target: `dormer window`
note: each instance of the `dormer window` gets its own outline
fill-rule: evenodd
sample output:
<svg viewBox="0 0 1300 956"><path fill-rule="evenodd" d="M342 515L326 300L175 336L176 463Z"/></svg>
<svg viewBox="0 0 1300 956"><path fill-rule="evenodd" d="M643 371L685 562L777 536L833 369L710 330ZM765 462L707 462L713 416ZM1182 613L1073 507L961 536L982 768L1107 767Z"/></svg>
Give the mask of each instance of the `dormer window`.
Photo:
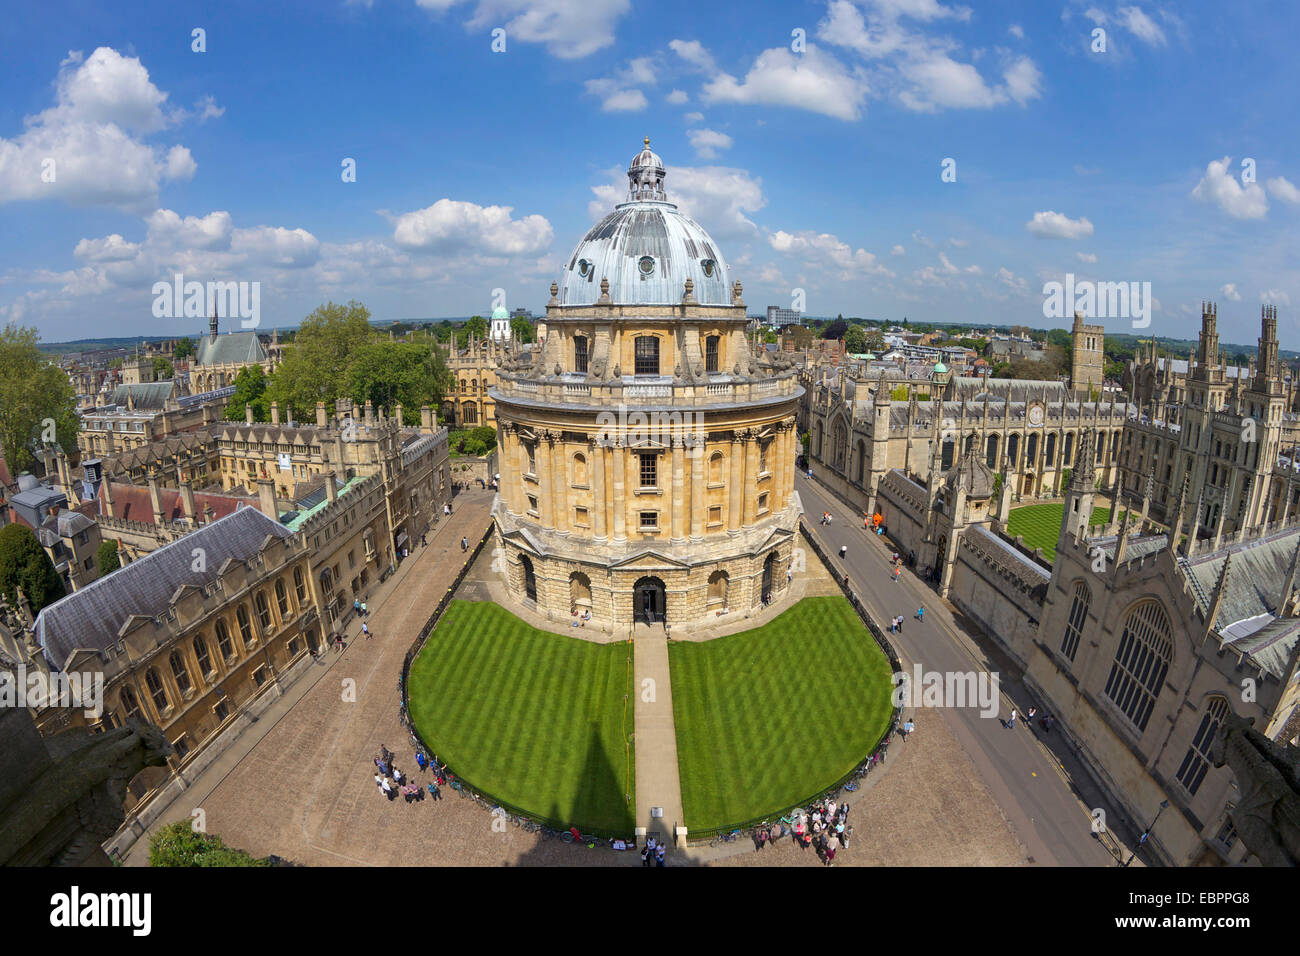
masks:
<svg viewBox="0 0 1300 956"><path fill-rule="evenodd" d="M655 264L653 257L647 255L640 258L638 262L638 267L642 276L648 276L654 272Z"/></svg>
<svg viewBox="0 0 1300 956"><path fill-rule="evenodd" d="M591 263L585 259L581 259L577 264L577 269L580 276L589 280L593 271Z"/></svg>
<svg viewBox="0 0 1300 956"><path fill-rule="evenodd" d="M705 277L712 278L714 275L716 265L715 260L709 259L705 259L701 261L701 266Z"/></svg>

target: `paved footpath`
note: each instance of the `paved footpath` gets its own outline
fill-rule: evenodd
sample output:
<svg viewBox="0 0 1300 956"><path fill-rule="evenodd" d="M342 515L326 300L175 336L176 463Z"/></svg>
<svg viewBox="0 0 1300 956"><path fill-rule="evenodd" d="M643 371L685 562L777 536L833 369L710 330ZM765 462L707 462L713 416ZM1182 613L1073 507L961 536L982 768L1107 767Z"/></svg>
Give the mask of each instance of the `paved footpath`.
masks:
<svg viewBox="0 0 1300 956"><path fill-rule="evenodd" d="M1113 866L1117 862L1111 849L1092 834L1090 808L1104 807L1112 830L1110 843L1131 846L1138 830L1121 819L1118 809L1108 803L1064 738L1018 722L1012 730L1002 724L1014 706L1022 715L1031 706L1044 707L1025 686L1018 668L985 636L962 624L954 608L912 572L906 570L896 582L889 579L892 544L862 528L862 516L819 484L800 473L796 482L808 517L830 512L834 518L830 526L807 522L827 553L837 555L841 544L848 547L847 561L831 560L840 575L848 572L852 585L880 624L901 613L905 619L903 633L889 637L907 663L919 662L926 671L998 673L1000 680L999 718L982 717L976 708L946 708L918 714L917 723L935 721L928 713L938 713L977 769L980 778L1004 813L1034 862L1042 865ZM924 621L915 620L916 609L925 607Z"/></svg>
<svg viewBox="0 0 1300 956"><path fill-rule="evenodd" d="M672 845L676 827L684 825L667 637L662 626L639 625L635 632L634 662L635 676L633 691L636 695L634 715L635 741L637 826L650 834L657 832ZM661 809L662 817L651 817L655 807Z"/></svg>

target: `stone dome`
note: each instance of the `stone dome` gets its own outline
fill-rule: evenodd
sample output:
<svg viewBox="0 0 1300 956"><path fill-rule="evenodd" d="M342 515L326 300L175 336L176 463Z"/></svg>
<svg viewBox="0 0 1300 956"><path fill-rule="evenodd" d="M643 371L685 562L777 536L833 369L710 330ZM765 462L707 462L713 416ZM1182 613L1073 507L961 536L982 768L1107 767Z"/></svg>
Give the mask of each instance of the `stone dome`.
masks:
<svg viewBox="0 0 1300 956"><path fill-rule="evenodd" d="M692 295L700 305L732 305L730 273L717 245L702 226L680 213L663 192L664 167L658 156L649 149L648 137L644 149L635 156L629 169L629 201L620 204L586 233L566 262L557 297L559 306L593 305L601 298L601 279L608 279L610 300L614 305L673 305L682 303L687 278L693 282Z"/></svg>
<svg viewBox="0 0 1300 956"><path fill-rule="evenodd" d="M980 457L978 448L973 443L971 449L945 474L945 487L952 492L963 487L969 499L986 499L992 496L995 478L994 473Z"/></svg>

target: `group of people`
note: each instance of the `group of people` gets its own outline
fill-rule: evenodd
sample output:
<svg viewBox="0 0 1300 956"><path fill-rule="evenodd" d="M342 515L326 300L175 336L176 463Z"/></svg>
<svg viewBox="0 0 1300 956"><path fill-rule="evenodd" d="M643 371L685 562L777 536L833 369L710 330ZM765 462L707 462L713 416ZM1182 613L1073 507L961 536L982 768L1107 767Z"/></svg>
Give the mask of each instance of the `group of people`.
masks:
<svg viewBox="0 0 1300 956"><path fill-rule="evenodd" d="M1051 713L1043 715L1038 725L1042 726L1044 733L1049 733L1055 719ZM1026 725L1032 726L1034 720L1037 712L1037 708L1031 706L1026 713L1024 721ZM1013 708L1009 718L1005 723L1006 729L1012 729L1016 722L1018 714L1017 710Z"/></svg>
<svg viewBox="0 0 1300 956"><path fill-rule="evenodd" d="M591 618L591 612L589 608L583 609L581 612L576 604L571 606L571 615L574 619L571 625L573 627L585 627L585 625Z"/></svg>
<svg viewBox="0 0 1300 956"><path fill-rule="evenodd" d="M373 760L378 771L374 778L378 788L388 800L392 801L400 794L409 803L422 801L424 797L424 790L419 783L411 780L394 765L394 755L385 746L381 745L380 752ZM432 769L434 773L434 781L427 785L429 795L435 800L441 799L440 786L445 785L446 768L437 761L436 757L431 759L421 751L416 751L415 760L422 774Z"/></svg>
<svg viewBox="0 0 1300 956"><path fill-rule="evenodd" d="M814 848L820 860L827 866L834 865L834 858L839 849L847 847L851 829L847 824L849 805L846 801L838 806L833 798L823 804L816 804L810 813L804 814L795 820L792 830L793 839L804 849ZM767 828L768 838L766 842L770 842L772 831ZM757 847L762 850L763 843Z"/></svg>
<svg viewBox="0 0 1300 956"><path fill-rule="evenodd" d="M657 841L655 837L649 836L641 852L642 865L646 867L653 865L660 867L666 867L666 844L662 841Z"/></svg>
<svg viewBox="0 0 1300 956"><path fill-rule="evenodd" d="M832 522L832 517L831 513L827 512L823 512L820 524L825 525L830 525Z"/></svg>

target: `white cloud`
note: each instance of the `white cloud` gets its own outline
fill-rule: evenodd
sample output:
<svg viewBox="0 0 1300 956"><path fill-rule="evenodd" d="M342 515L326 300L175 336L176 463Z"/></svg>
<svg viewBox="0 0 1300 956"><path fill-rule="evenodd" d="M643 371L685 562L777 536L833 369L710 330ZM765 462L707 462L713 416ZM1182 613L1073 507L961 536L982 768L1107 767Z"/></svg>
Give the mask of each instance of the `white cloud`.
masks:
<svg viewBox="0 0 1300 956"><path fill-rule="evenodd" d="M0 138L0 202L24 199L58 198L78 206L107 205L142 213L155 206L162 182L192 178L197 167L187 148L178 146L167 148L146 143L143 138L187 117L186 110L166 111L167 94L156 87L138 58L125 57L109 47L99 47L87 58L74 51L61 63L56 82L56 105L25 119L25 130L12 139Z"/></svg>
<svg viewBox="0 0 1300 956"><path fill-rule="evenodd" d="M1040 211L1035 213L1033 219L1024 225L1031 234L1045 238L1078 239L1092 235L1094 230L1091 222L1086 218L1071 220L1066 215L1052 211Z"/></svg>
<svg viewBox="0 0 1300 956"><path fill-rule="evenodd" d="M1017 24L1012 24L1008 29L1009 34L1019 39L1024 39L1025 35L1023 28Z"/></svg>
<svg viewBox="0 0 1300 956"><path fill-rule="evenodd" d="M133 259L139 253L140 245L128 242L119 234L115 233L100 239L81 239L74 250L74 255L92 262L113 262Z"/></svg>
<svg viewBox="0 0 1300 956"><path fill-rule="evenodd" d="M680 57L692 66L701 71L708 73L716 72L717 68L714 58L700 42L695 40L687 41L675 39L669 42L669 47Z"/></svg>
<svg viewBox="0 0 1300 956"><path fill-rule="evenodd" d="M1289 296L1286 292L1276 289L1269 289L1261 293L1260 299L1262 303L1289 306L1290 302Z"/></svg>
<svg viewBox="0 0 1300 956"><path fill-rule="evenodd" d="M1291 204L1300 203L1300 189L1283 177L1276 177L1266 181L1267 192L1275 198Z"/></svg>
<svg viewBox="0 0 1300 956"><path fill-rule="evenodd" d="M227 211L215 211L203 217L187 216L183 218L171 209L159 209L146 218L148 230L148 242L151 248L163 248L169 250L220 250L229 248L233 232L232 216Z"/></svg>
<svg viewBox="0 0 1300 956"><path fill-rule="evenodd" d="M1090 176L1098 174L1101 171L1099 167L1087 167L1080 164L1075 164L1073 168L1076 174L1080 176Z"/></svg>
<svg viewBox="0 0 1300 956"><path fill-rule="evenodd" d="M922 234L918 230L913 232L912 239L919 244L931 249L936 247L934 241Z"/></svg>
<svg viewBox="0 0 1300 956"><path fill-rule="evenodd" d="M1092 253L1076 252L1076 256L1078 260L1085 263L1094 264L1097 262L1097 255Z"/></svg>
<svg viewBox="0 0 1300 956"><path fill-rule="evenodd" d="M1241 301L1242 297L1238 291L1235 283L1227 283L1221 287L1221 292L1225 298L1230 301L1237 302Z"/></svg>
<svg viewBox="0 0 1300 956"><path fill-rule="evenodd" d="M673 165L667 171L665 187L669 200L678 205L680 211L701 224L717 239L745 239L755 235L758 226L747 216L766 206L761 179L756 179L745 169L717 166L686 167ZM591 187L594 198L588 203L588 213L593 222L607 215L616 204L625 200L627 192L626 170L619 167L604 169L605 182Z"/></svg>
<svg viewBox="0 0 1300 956"><path fill-rule="evenodd" d="M585 81L586 92L602 99L602 110L606 112L627 111L638 111L648 107L648 100L638 86L654 85L656 78L653 62L648 56L630 60L625 67L611 76Z"/></svg>
<svg viewBox="0 0 1300 956"><path fill-rule="evenodd" d="M905 255L905 249L901 244L897 244L892 247L891 251L891 255L896 256L901 256Z"/></svg>
<svg viewBox="0 0 1300 956"><path fill-rule="evenodd" d="M705 85L701 95L705 102L777 105L803 109L848 121L859 119L868 90L863 79L850 73L836 59L809 44L804 55L797 55L785 47L771 48L760 54L742 81L727 73L720 74Z"/></svg>
<svg viewBox="0 0 1300 956"><path fill-rule="evenodd" d="M839 270L839 279L846 280L873 274L892 276L892 272L879 263L874 255L860 248L856 250L833 234L802 231L794 234L779 230L768 235L768 242L774 250L791 256L808 264Z"/></svg>
<svg viewBox="0 0 1300 956"><path fill-rule="evenodd" d="M1029 289L1027 280L1022 277L1019 277L1004 267L1002 267L994 274L993 278L999 283L1019 294L1027 294Z"/></svg>
<svg viewBox="0 0 1300 956"><path fill-rule="evenodd" d="M1120 7L1117 12L1120 23L1139 39L1151 46L1165 46L1167 41L1163 30L1138 7Z"/></svg>
<svg viewBox="0 0 1300 956"><path fill-rule="evenodd" d="M479 251L490 255L511 256L539 254L549 246L553 238L553 229L545 217L535 214L518 219L512 219L512 206L480 206L473 203L442 198L427 208L402 214L395 219L393 239L401 248L426 251Z"/></svg>
<svg viewBox="0 0 1300 956"><path fill-rule="evenodd" d="M1225 156L1222 160L1213 160L1208 165L1205 174L1191 193L1195 199L1215 203L1223 211L1236 219L1253 219L1262 218L1267 214L1268 203L1264 190L1257 182L1244 185L1227 172L1231 159Z"/></svg>
<svg viewBox="0 0 1300 956"><path fill-rule="evenodd" d="M705 128L705 129L690 130L687 135L692 147L701 159L712 159L716 158L718 150L731 149L734 140L727 134Z"/></svg>
<svg viewBox="0 0 1300 956"><path fill-rule="evenodd" d="M614 43L614 25L631 9L631 0L468 0L474 4L474 11L465 28L479 33L502 26L508 42L542 43L550 54L561 59L580 59ZM462 0L416 0L418 6L440 14L453 7L468 5Z"/></svg>
<svg viewBox="0 0 1300 956"><path fill-rule="evenodd" d="M670 92L666 98L666 102L672 105L680 105L686 103L689 99L688 94L684 91L679 89L675 89Z"/></svg>
<svg viewBox="0 0 1300 956"><path fill-rule="evenodd" d="M684 119L689 123L695 123L702 122L704 118L704 114L697 112L691 112L684 115Z"/></svg>
<svg viewBox="0 0 1300 956"><path fill-rule="evenodd" d="M948 241L948 245L958 248L967 248L970 244L970 240L964 239L952 238L950 237Z"/></svg>

